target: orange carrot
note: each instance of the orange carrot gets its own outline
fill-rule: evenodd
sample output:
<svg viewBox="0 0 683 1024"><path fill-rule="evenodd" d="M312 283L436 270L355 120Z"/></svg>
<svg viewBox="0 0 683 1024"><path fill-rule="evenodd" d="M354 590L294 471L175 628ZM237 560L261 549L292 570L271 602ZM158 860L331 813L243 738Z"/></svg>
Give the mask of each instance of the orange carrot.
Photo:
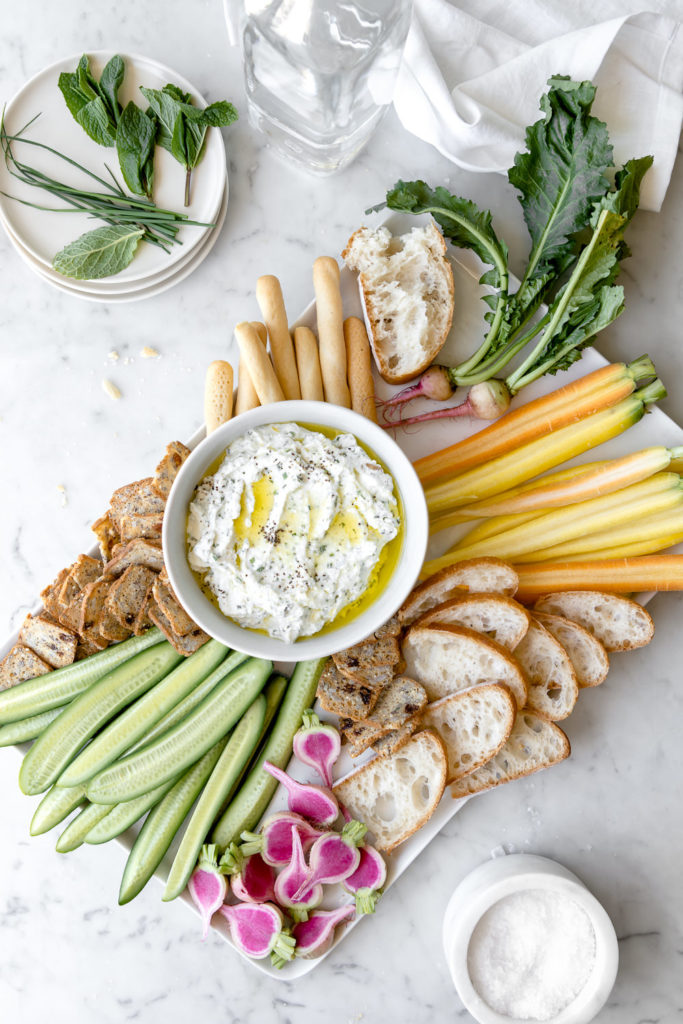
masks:
<svg viewBox="0 0 683 1024"><path fill-rule="evenodd" d="M429 485L481 464L552 431L615 404L632 393L640 380L654 375L654 367L647 355L629 364L617 363L608 365L582 378L507 413L493 424L453 445L416 461L415 468L423 485Z"/></svg>
<svg viewBox="0 0 683 1024"><path fill-rule="evenodd" d="M541 563L533 565L514 565L520 580L516 598L525 603L531 603L541 595L557 591L574 590L599 590L615 593L628 593L653 590L662 591L683 590L683 554L662 554L588 561Z"/></svg>

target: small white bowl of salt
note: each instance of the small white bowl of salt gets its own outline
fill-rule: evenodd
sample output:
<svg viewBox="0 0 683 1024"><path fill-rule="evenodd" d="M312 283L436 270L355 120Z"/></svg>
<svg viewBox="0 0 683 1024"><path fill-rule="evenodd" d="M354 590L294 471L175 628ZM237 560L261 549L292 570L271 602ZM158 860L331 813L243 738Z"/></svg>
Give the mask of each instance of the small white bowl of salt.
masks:
<svg viewBox="0 0 683 1024"><path fill-rule="evenodd" d="M444 949L456 990L466 1009L481 1024L589 1024L606 1002L614 984L618 965L618 948L615 930L604 908L575 875L559 864L547 858L526 854L495 857L470 873L456 889L448 905L443 926Z"/></svg>

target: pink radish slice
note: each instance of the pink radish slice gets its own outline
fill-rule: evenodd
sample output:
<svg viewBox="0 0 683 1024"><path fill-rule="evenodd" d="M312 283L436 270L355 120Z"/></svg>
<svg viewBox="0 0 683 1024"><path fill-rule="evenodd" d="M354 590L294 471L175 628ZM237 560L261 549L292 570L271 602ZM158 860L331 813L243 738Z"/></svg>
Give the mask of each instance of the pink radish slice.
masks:
<svg viewBox="0 0 683 1024"><path fill-rule="evenodd" d="M294 916L318 906L322 900L323 894L322 885L307 885L308 869L306 864L303 850L296 826L292 826L291 835L293 853L290 863L280 872L275 881L274 889L277 902L280 906L286 908Z"/></svg>
<svg viewBox="0 0 683 1024"><path fill-rule="evenodd" d="M380 853L374 847L366 845L360 848L360 862L355 872L346 878L343 883L344 888L356 897L356 910L358 914L374 913L376 901L381 895L381 890L386 881L386 864Z"/></svg>
<svg viewBox="0 0 683 1024"><path fill-rule="evenodd" d="M312 710L308 710L303 713L303 723L295 735L293 742L293 752L297 759L313 768L320 776L326 786L331 787L333 783L331 769L340 755L341 747L341 740L339 732L331 725L321 723L317 715Z"/></svg>
<svg viewBox="0 0 683 1024"><path fill-rule="evenodd" d="M284 918L279 908L269 903L239 903L232 905L225 904L219 909L228 922L233 942L247 955L255 959L262 959L274 952L283 960L291 959L293 955L292 945L283 934Z"/></svg>
<svg viewBox="0 0 683 1024"><path fill-rule="evenodd" d="M296 923L292 929L292 934L296 941L296 953L303 958L321 957L330 947L334 938L334 930L337 924L354 916L354 904L347 904L334 910L329 911L319 910L313 912L306 921Z"/></svg>
<svg viewBox="0 0 683 1024"><path fill-rule="evenodd" d="M241 834L242 843L241 848L243 855L248 856L259 852L265 862L273 866L280 866L288 864L292 857L292 825L296 826L305 853L317 838L325 833L311 825L303 816L289 812L281 812L270 816L264 823L259 833L245 832Z"/></svg>
<svg viewBox="0 0 683 1024"><path fill-rule="evenodd" d="M216 845L203 845L197 865L188 882L188 891L201 916L202 926L202 940L206 939L213 914L223 905L227 892L227 881L218 864L216 854Z"/></svg>
<svg viewBox="0 0 683 1024"><path fill-rule="evenodd" d="M301 784L293 779L270 762L264 761L263 768L284 786L288 794L288 806L290 811L298 813L320 825L330 826L334 824L338 815L338 805L336 799L330 789L318 786Z"/></svg>
<svg viewBox="0 0 683 1024"><path fill-rule="evenodd" d="M231 877L230 882L231 889L237 899L249 902L267 902L275 900L274 886L275 874L272 866L265 863L260 854L255 854L244 859L243 864L239 872Z"/></svg>
<svg viewBox="0 0 683 1024"><path fill-rule="evenodd" d="M299 889L294 894L295 899L311 886L317 884L330 884L341 882L356 871L360 862L360 852L357 847L362 841L367 830L366 826L357 821L350 821L344 828L342 833L330 832L317 839L311 848L308 871Z"/></svg>

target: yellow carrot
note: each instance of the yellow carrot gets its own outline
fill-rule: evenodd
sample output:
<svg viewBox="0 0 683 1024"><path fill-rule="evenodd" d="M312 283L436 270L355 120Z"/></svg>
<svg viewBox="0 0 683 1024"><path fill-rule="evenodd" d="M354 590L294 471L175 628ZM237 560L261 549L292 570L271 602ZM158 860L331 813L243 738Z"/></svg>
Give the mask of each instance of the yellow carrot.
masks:
<svg viewBox="0 0 683 1024"><path fill-rule="evenodd" d="M607 547L599 552L600 558L612 559L655 554L666 550L683 541L683 528L678 531L661 537L635 543L626 544L613 547ZM583 553L571 556L566 556L562 561L573 562L584 561L589 555ZM597 556L598 552L593 555Z"/></svg>
<svg viewBox="0 0 683 1024"><path fill-rule="evenodd" d="M668 468L673 459L683 456L683 448L667 448L662 445L644 449L620 458L587 467L575 467L572 475L562 480L551 480L545 477L536 481L536 486L526 488L524 492L508 491L484 502L477 503L460 510L461 514L470 513L472 518L508 515L554 507L562 507L615 491L642 480Z"/></svg>
<svg viewBox="0 0 683 1024"><path fill-rule="evenodd" d="M518 558L523 563L563 560L572 557L608 557L608 551L635 546L648 545L647 553L662 550L678 541L668 539L683 531L683 504L648 516L644 520L630 521L606 531L591 532L560 544L536 550ZM629 553L620 550L620 554Z"/></svg>
<svg viewBox="0 0 683 1024"><path fill-rule="evenodd" d="M627 593L654 590L683 590L683 554L664 554L629 558L611 558L571 562L553 562L534 565L514 565L519 577L519 585L515 598L529 604L542 595L556 591L579 590L594 590L618 593Z"/></svg>
<svg viewBox="0 0 683 1024"><path fill-rule="evenodd" d="M683 503L683 484L678 474L663 473L615 493L547 513L536 519L508 530L501 534L470 544L458 545L442 557L426 563L423 569L423 576L430 575L457 561L486 556L492 556L514 561L517 557L594 532L607 530L629 521L644 521L646 517Z"/></svg>
<svg viewBox="0 0 683 1024"><path fill-rule="evenodd" d="M620 402L634 391L639 381L654 376L654 366L647 355L627 365L622 363L610 364L582 378L507 413L494 423L457 443L415 462L415 468L424 486L428 486L491 460L535 439Z"/></svg>
<svg viewBox="0 0 683 1024"><path fill-rule="evenodd" d="M500 493L557 465L581 454L618 435L641 419L647 403L657 400L666 393L661 382L657 381L615 405L548 434L503 455L491 462L476 467L450 480L425 490L430 517L443 516L448 511Z"/></svg>
<svg viewBox="0 0 683 1024"><path fill-rule="evenodd" d="M529 512L491 518L483 520L479 525L470 530L457 541L457 547L465 546L504 533L515 527L540 518L546 514L546 509ZM440 528L438 521L432 524L431 529L433 533Z"/></svg>
<svg viewBox="0 0 683 1024"><path fill-rule="evenodd" d="M506 496L512 498L518 495L522 496L542 485L564 482L573 479L581 474L609 464L609 460L603 460L584 464L549 473L504 492L500 495L486 501L455 509L440 516L434 516L431 521L432 533L461 522L465 522L484 517L485 513L478 513L480 508L486 509L489 500L494 502ZM501 530L496 528L482 535L490 535ZM500 515L495 519L505 520L510 517Z"/></svg>

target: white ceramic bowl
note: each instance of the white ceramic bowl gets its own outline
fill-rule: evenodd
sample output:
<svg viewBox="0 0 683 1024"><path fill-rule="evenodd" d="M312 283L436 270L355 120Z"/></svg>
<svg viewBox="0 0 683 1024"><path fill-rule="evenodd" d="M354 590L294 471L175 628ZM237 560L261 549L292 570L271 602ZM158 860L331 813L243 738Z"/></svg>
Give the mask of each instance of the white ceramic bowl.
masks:
<svg viewBox="0 0 683 1024"><path fill-rule="evenodd" d="M408 458L388 434L366 418L350 410L323 402L289 401L259 407L225 423L200 443L184 463L174 483L166 505L163 527L163 546L165 565L175 593L188 614L209 634L229 647L252 655L283 663L322 657L352 645L365 638L394 614L416 582L424 560L428 536L428 516L422 487ZM211 465L233 440L251 428L282 422L296 422L326 427L351 433L380 459L393 478L403 506L404 524L402 547L392 576L370 607L338 629L289 643L240 626L222 614L203 593L188 564L186 541L186 521L188 508L196 486Z"/></svg>
<svg viewBox="0 0 683 1024"><path fill-rule="evenodd" d="M452 978L459 996L465 1007L480 1024L529 1024L514 1017L501 1015L488 1006L474 987L470 978L467 961L470 939L480 919L495 903L507 896L525 890L544 890L573 899L585 911L593 926L596 946L593 970L584 987L573 1001L547 1024L588 1024L601 1009L613 988L618 966L618 944L613 925L604 908L575 875L555 861L535 855L519 854L498 857L486 862L470 873L455 890L446 910L443 926L444 949Z"/></svg>

